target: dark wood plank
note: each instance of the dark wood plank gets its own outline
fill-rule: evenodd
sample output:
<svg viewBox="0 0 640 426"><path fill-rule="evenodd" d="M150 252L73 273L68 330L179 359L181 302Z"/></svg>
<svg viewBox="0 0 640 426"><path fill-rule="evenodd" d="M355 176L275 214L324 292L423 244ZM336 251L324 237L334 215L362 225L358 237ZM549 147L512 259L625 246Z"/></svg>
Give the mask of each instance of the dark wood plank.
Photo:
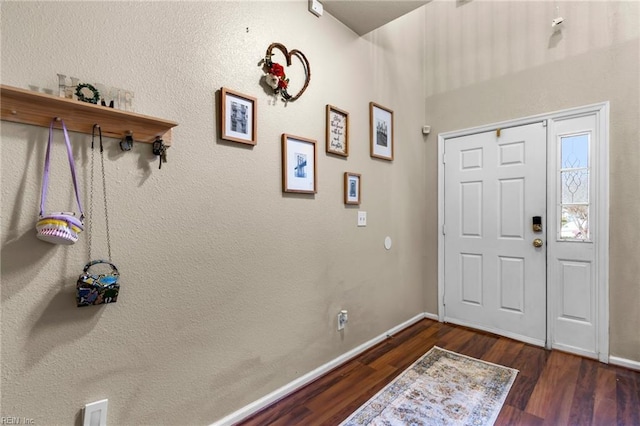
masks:
<svg viewBox="0 0 640 426"><path fill-rule="evenodd" d="M498 339L496 336L487 334L477 334L472 337L463 345L459 348L458 352L467 356L475 358L480 359L491 349Z"/></svg>
<svg viewBox="0 0 640 426"><path fill-rule="evenodd" d="M640 425L640 389L638 389L636 379L633 375L630 370L618 369L616 376L617 383L616 387L617 409L617 425Z"/></svg>
<svg viewBox="0 0 640 426"><path fill-rule="evenodd" d="M474 336L474 332L473 332L468 329L460 327L461 328L455 328L438 340L438 346L451 351L458 352L460 348L464 346L467 342L470 339Z"/></svg>
<svg viewBox="0 0 640 426"><path fill-rule="evenodd" d="M500 426L509 426L513 425L528 426L540 426L544 424L544 419L540 418L511 406L505 405L496 420L495 425Z"/></svg>
<svg viewBox="0 0 640 426"><path fill-rule="evenodd" d="M358 381L358 386L355 390L351 383L346 384L350 389L343 390L336 393L324 393L306 405L314 414L313 418L304 423L310 426L323 424L330 418L334 417L336 413L344 414L345 419L352 412L374 395L396 376L401 372L389 365L378 370L375 370ZM331 406L331 410L326 409Z"/></svg>
<svg viewBox="0 0 640 426"><path fill-rule="evenodd" d="M501 411L496 421L497 425L610 425L640 426L640 372L608 365L562 352L553 351L467 328L428 320L422 320L331 371L313 382L252 416L239 424L245 426L276 425L333 426L338 424L400 374L434 345L463 354L520 370Z"/></svg>
<svg viewBox="0 0 640 426"><path fill-rule="evenodd" d="M581 361L580 357L561 352L555 351L551 354L528 402L525 411L538 417L545 418L545 424L568 424L569 416L577 381Z"/></svg>
<svg viewBox="0 0 640 426"><path fill-rule="evenodd" d="M313 415L313 412L304 406L297 406L290 411L286 414L280 417L278 417L267 423L261 423L264 424L268 424L272 426L285 426L297 424L306 424L308 419Z"/></svg>
<svg viewBox="0 0 640 426"><path fill-rule="evenodd" d="M518 356L525 344L524 343L516 342L508 338L500 337L482 358L485 361L514 368L513 365L515 360Z"/></svg>
<svg viewBox="0 0 640 426"><path fill-rule="evenodd" d="M598 362L587 359L582 359L581 362L574 396L569 417L569 424L582 425L592 422L595 402L595 394L593 391L596 387L597 382Z"/></svg>
<svg viewBox="0 0 640 426"><path fill-rule="evenodd" d="M511 363L505 363L504 365L517 369L519 373L513 386L505 402L506 403L524 411L547 361L549 352L540 347L536 347L526 344L519 344L520 350Z"/></svg>

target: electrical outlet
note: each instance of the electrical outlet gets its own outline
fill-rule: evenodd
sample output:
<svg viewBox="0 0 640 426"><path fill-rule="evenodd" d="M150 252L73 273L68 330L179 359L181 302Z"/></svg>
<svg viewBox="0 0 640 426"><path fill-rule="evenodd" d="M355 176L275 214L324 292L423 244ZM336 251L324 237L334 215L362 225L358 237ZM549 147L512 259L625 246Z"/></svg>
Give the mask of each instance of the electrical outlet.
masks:
<svg viewBox="0 0 640 426"><path fill-rule="evenodd" d="M364 211L358 211L358 215L357 224L358 227L365 227L367 224L367 213Z"/></svg>
<svg viewBox="0 0 640 426"><path fill-rule="evenodd" d="M106 426L108 399L105 399L85 405L84 413L83 426Z"/></svg>
<svg viewBox="0 0 640 426"><path fill-rule="evenodd" d="M338 331L340 331L344 329L348 320L348 314L347 310L342 310L338 315Z"/></svg>

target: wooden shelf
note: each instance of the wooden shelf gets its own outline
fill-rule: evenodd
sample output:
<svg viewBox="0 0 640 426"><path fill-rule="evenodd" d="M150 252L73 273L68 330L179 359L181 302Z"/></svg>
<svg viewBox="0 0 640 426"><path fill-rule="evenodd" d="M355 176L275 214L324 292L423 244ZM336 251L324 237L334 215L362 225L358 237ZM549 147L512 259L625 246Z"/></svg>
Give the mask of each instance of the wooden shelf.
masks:
<svg viewBox="0 0 640 426"><path fill-rule="evenodd" d="M135 142L152 143L159 135L163 140L166 146L171 146L171 128L178 126L176 122L93 104L13 87L0 84L0 98L1 120L39 126L49 128L52 118L59 117L64 121L69 131L91 134L94 124L100 124L103 136L121 139L130 132Z"/></svg>

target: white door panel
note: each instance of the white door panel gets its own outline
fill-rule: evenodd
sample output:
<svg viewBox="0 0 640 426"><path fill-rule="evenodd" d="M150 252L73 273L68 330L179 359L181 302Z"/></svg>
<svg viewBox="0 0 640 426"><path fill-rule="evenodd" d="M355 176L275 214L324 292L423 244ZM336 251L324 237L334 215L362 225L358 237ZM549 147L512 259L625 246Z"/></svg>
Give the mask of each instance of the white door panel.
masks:
<svg viewBox="0 0 640 426"><path fill-rule="evenodd" d="M475 325L488 330L522 338L543 345L546 335L546 247L533 248L533 238L545 237L532 231L531 220L533 216L546 216L546 130L541 122L502 130L500 136L494 131L447 139L445 145L445 317L449 321Z"/></svg>
<svg viewBox="0 0 640 426"><path fill-rule="evenodd" d="M551 338L551 346L590 357L598 357L600 350L598 343L598 290L596 270L596 252L595 247L599 233L597 226L597 162L596 147L601 143L598 139L596 113L550 121L550 129L557 149L549 157L549 183L550 191L549 204L554 203L548 218L556 225L556 232L549 234L549 275ZM576 211L580 211L580 219L573 216ZM577 209L582 203L582 210Z"/></svg>

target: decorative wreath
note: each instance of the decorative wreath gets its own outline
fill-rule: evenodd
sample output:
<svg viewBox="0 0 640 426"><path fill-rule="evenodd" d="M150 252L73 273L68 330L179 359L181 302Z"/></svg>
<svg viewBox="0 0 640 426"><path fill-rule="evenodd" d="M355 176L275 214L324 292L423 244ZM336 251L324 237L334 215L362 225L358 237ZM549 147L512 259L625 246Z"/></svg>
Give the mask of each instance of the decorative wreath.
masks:
<svg viewBox="0 0 640 426"><path fill-rule="evenodd" d="M273 89L275 94L280 94L285 101L293 101L299 98L309 85L311 76L310 65L306 57L303 53L296 49L288 51L285 46L279 43L272 43L268 48L265 55L264 63L264 67L267 73L265 77L267 84ZM290 80L287 78L282 65L272 61L273 49L277 49L281 51L285 57L287 66L291 66L291 57L294 56L301 61L304 68L305 76L305 82L301 90L295 95L289 94L287 90Z"/></svg>
<svg viewBox="0 0 640 426"><path fill-rule="evenodd" d="M77 86L75 93L79 101L95 104L97 104L100 99L100 94L98 90L92 85L87 83L82 83ZM94 96L90 98L86 97L82 89L88 89Z"/></svg>

